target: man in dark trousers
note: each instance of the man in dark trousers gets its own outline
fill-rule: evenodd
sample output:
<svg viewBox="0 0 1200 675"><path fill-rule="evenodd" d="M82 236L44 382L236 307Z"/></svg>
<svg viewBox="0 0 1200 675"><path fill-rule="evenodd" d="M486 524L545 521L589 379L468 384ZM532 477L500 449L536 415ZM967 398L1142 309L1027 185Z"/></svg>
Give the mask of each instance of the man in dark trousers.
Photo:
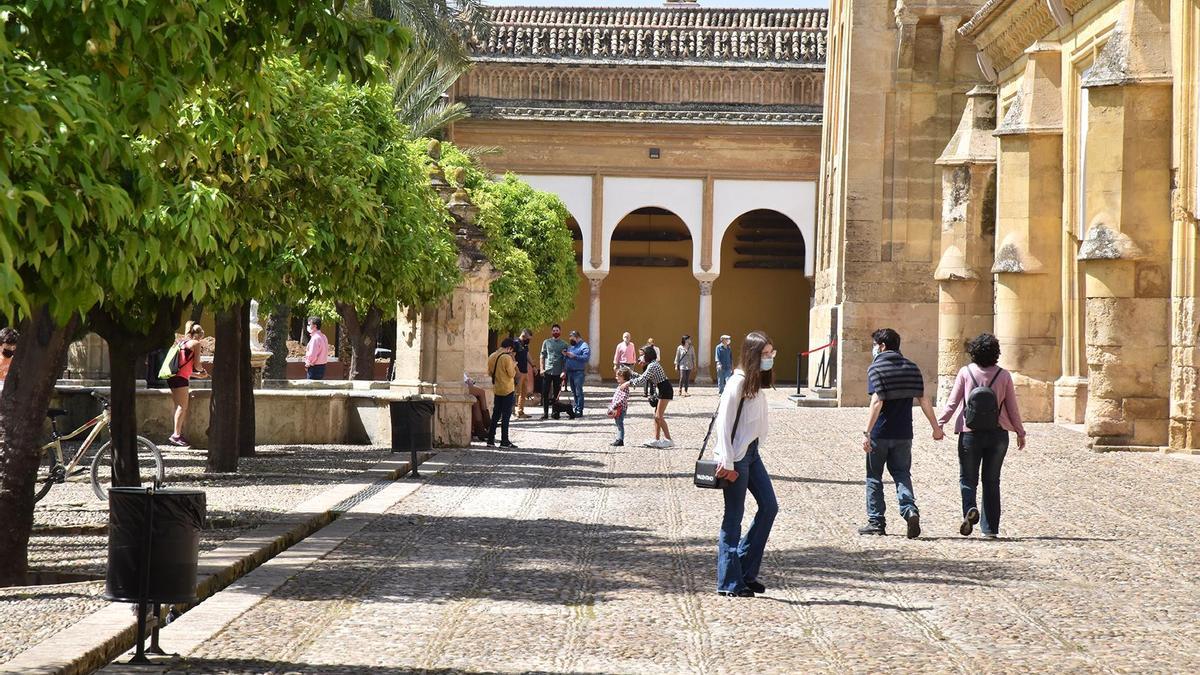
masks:
<svg viewBox="0 0 1200 675"><path fill-rule="evenodd" d="M857 531L864 535L886 535L885 509L882 479L885 466L895 483L899 510L907 525L907 538L916 538L920 533L919 513L912 488L911 473L913 433L912 410L914 398L918 401L931 426L934 440L940 440L945 436L937 422L930 400L925 394L923 377L919 367L900 353L900 335L889 327L873 332L873 360L868 369L868 393L872 395L870 413L862 445L866 458L866 497L868 524Z"/></svg>
<svg viewBox="0 0 1200 675"><path fill-rule="evenodd" d="M568 346L566 342L561 339L561 328L558 324L554 324L551 329L551 337L543 341L540 352L540 365L543 381L542 401L543 409L543 420L548 419L552 405L559 397L561 390L561 378L563 374L564 362L564 352Z"/></svg>

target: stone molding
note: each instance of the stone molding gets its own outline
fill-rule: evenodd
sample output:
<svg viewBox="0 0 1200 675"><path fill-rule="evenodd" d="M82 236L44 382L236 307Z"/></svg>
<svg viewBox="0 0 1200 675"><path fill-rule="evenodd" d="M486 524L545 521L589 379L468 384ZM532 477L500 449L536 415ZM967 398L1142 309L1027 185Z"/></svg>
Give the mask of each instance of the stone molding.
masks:
<svg viewBox="0 0 1200 675"><path fill-rule="evenodd" d="M702 102L717 102L731 104L773 104L822 106L824 96L824 76L822 72L769 69L737 74L722 69L692 68L585 66L565 67L561 64L531 65L486 63L477 65L461 77L455 87L456 98L483 98L487 99L625 102L671 104Z"/></svg>
<svg viewBox="0 0 1200 675"><path fill-rule="evenodd" d="M694 7L638 8L570 8L498 7L487 9L489 27L472 48L476 60L485 61L604 63L613 61L686 64L709 63L728 66L769 64L784 67L819 67L825 65L828 10L721 9Z"/></svg>
<svg viewBox="0 0 1200 675"><path fill-rule="evenodd" d="M997 88L990 85L978 85L967 92L967 102L956 131L935 164L942 166L958 166L970 164L995 164L997 160L997 144L994 136Z"/></svg>
<svg viewBox="0 0 1200 675"><path fill-rule="evenodd" d="M474 119L492 119L534 121L615 122L678 124L766 125L771 126L821 126L823 114L806 106L749 106L677 105L645 104L615 108L602 107L604 103L584 101L516 101L472 98L463 100Z"/></svg>
<svg viewBox="0 0 1200 675"><path fill-rule="evenodd" d="M1053 15L1044 0L988 0L958 31L959 35L971 41L986 55L997 70L1003 70L1012 64L1024 53L1025 49L1058 27ZM1064 0L1063 4L1068 13L1074 15L1093 0Z"/></svg>
<svg viewBox="0 0 1200 675"><path fill-rule="evenodd" d="M1173 81L1171 58L1171 39L1168 27L1154 11L1164 9L1165 0L1141 0L1126 7L1116 29L1105 43L1091 68L1084 74L1081 86L1087 88L1136 84L1150 84L1171 85Z"/></svg>
<svg viewBox="0 0 1200 675"><path fill-rule="evenodd" d="M1077 259L1081 261L1096 260L1143 260L1146 256L1133 240L1126 234L1112 229L1102 223L1097 223L1088 228L1084 238L1081 242Z"/></svg>

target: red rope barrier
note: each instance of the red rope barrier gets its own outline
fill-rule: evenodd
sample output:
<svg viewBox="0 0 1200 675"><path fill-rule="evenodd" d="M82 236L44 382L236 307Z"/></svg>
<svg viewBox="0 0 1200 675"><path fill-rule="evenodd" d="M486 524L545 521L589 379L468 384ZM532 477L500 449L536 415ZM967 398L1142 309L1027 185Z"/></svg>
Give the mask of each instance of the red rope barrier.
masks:
<svg viewBox="0 0 1200 675"><path fill-rule="evenodd" d="M801 353L802 356L808 356L813 353L818 352L831 347L836 344L837 340L834 340L829 343L820 347L815 348L811 350Z"/></svg>

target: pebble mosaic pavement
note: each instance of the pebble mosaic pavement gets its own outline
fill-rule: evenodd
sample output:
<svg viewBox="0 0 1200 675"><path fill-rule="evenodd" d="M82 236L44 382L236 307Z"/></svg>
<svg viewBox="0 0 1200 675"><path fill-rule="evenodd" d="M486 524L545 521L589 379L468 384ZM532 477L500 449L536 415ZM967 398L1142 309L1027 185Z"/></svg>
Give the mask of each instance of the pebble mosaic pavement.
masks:
<svg viewBox="0 0 1200 675"><path fill-rule="evenodd" d="M690 466L715 399L710 390L673 403L669 418L681 447L673 449L610 448L612 425L598 409L604 392L589 390L592 408L581 422L526 421L513 425L518 451L491 450L481 446L253 608L176 666L176 673L314 672L330 673L487 672L1127 672L1200 670L1200 550L1196 542L1195 498L1200 494L1200 461L1163 455L1091 454L1079 433L1051 425L1031 425L1030 448L1010 451L1004 474L1005 512L998 541L960 537L954 440L919 439L914 450L915 489L925 532L919 540L904 539L889 486L890 537L859 537L854 531L863 521L862 457L858 442L863 410L796 409L774 391L770 438L762 447L781 505L762 574L769 593L754 599L725 599L714 594L714 539L720 516L719 494L690 487ZM636 405L627 423L631 442L646 439L650 407Z"/></svg>

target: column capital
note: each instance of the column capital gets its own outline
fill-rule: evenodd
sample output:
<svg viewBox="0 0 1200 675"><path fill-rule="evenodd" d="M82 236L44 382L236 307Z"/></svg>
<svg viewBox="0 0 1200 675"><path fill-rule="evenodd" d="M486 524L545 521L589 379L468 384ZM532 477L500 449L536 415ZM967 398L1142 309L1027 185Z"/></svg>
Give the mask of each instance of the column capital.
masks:
<svg viewBox="0 0 1200 675"><path fill-rule="evenodd" d="M601 289L603 280L605 278L601 277L599 278L590 278L589 281L590 291L593 296L598 295Z"/></svg>
<svg viewBox="0 0 1200 675"><path fill-rule="evenodd" d="M713 280L700 280L700 290L701 296L711 296L713 284Z"/></svg>
<svg viewBox="0 0 1200 675"><path fill-rule="evenodd" d="M719 272L713 272L694 272L694 276L700 283L708 283L710 286L719 276Z"/></svg>
<svg viewBox="0 0 1200 675"><path fill-rule="evenodd" d="M608 276L609 272L608 270L594 269L586 269L582 271L592 284L598 284L604 280Z"/></svg>

